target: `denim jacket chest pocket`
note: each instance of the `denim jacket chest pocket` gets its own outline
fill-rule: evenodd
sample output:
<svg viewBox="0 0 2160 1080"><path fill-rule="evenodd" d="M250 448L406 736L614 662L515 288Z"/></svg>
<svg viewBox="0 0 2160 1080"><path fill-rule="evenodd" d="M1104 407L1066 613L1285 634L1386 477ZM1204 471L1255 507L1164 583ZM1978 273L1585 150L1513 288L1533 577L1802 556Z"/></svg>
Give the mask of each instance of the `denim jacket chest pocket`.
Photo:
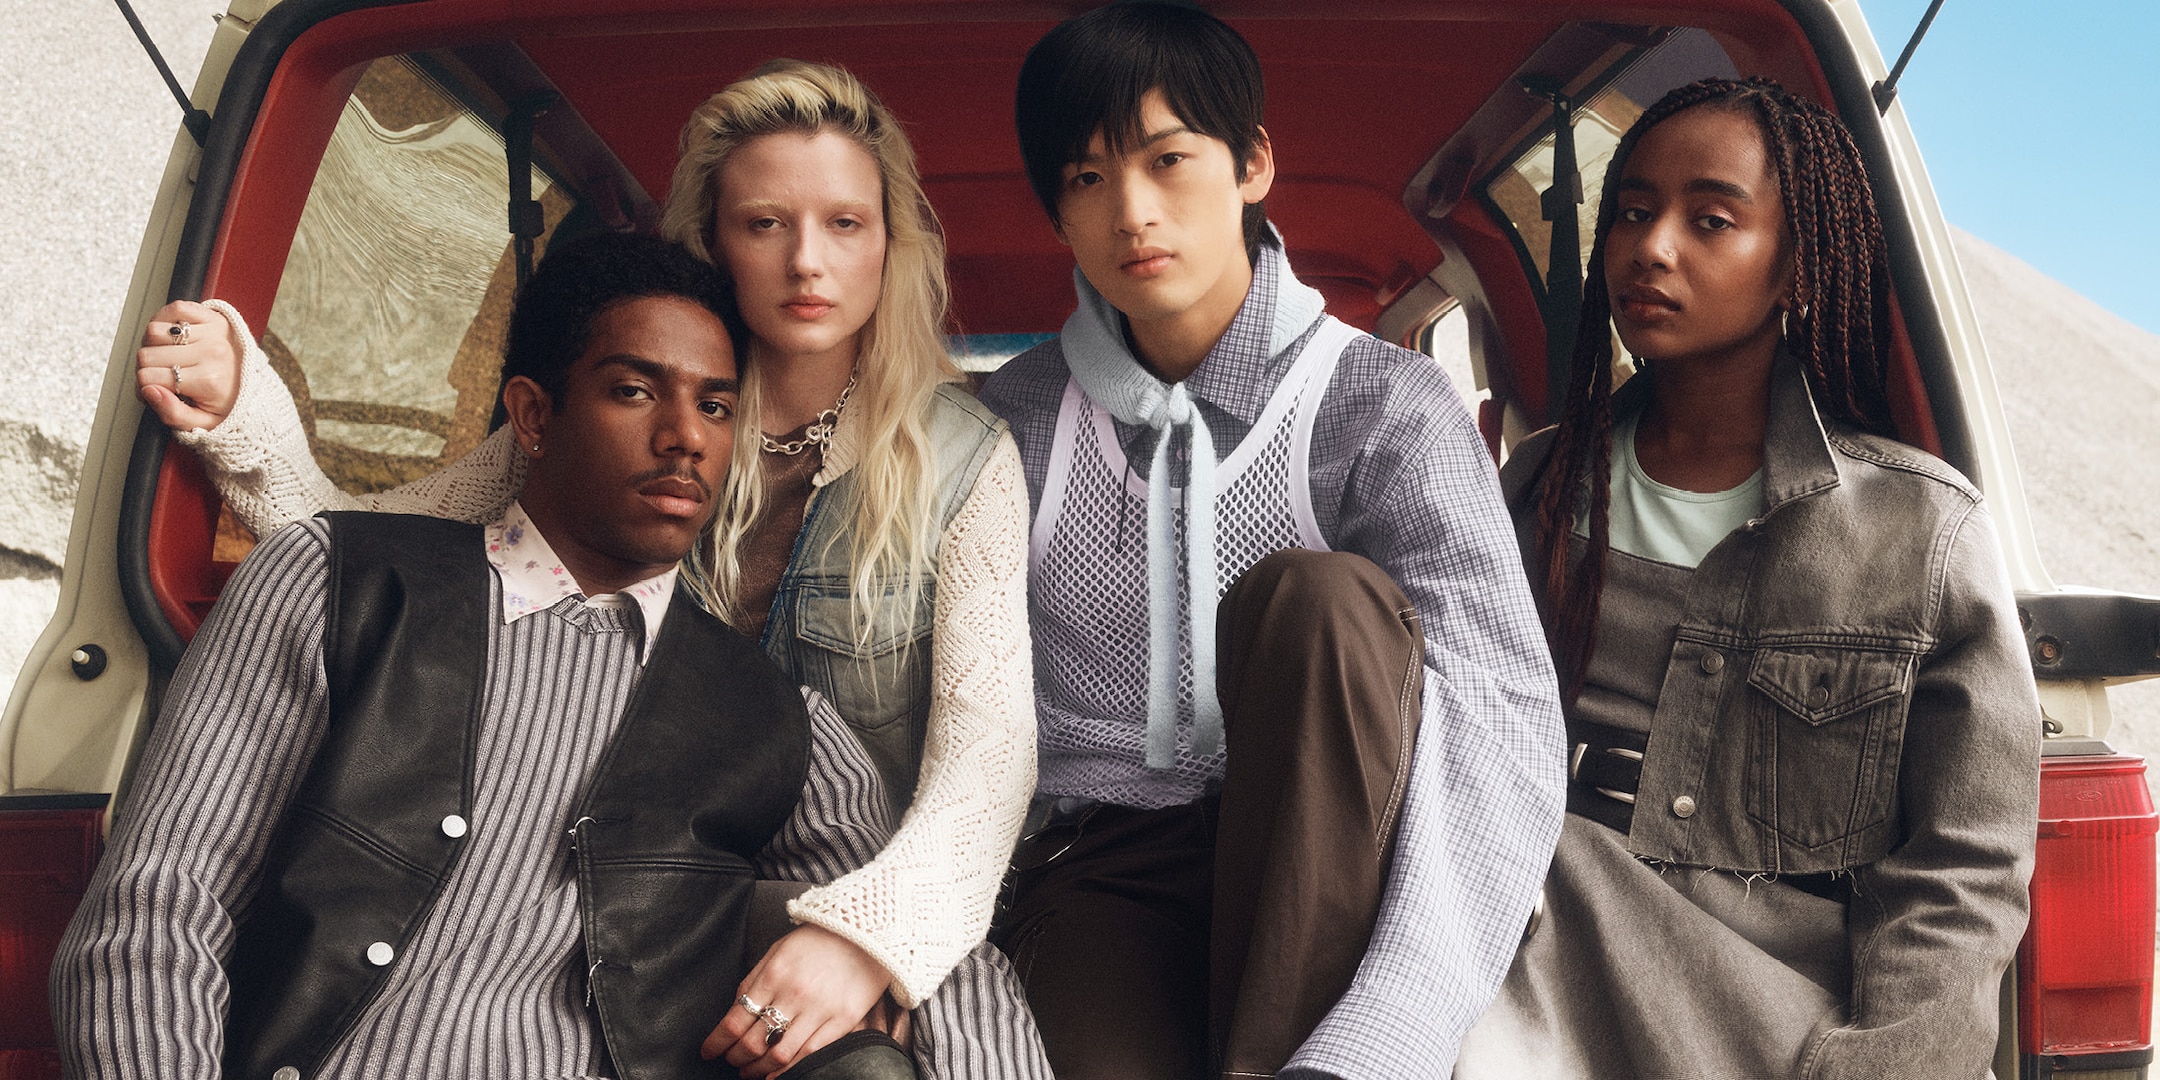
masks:
<svg viewBox="0 0 2160 1080"><path fill-rule="evenodd" d="M870 622L865 634L846 580L801 580L786 606L794 640L792 669L802 683L822 689L864 746L903 804L911 795L924 740L930 690L930 655L936 582L925 579L915 605L903 605L904 591L899 582L882 582L873 600Z"/></svg>
<svg viewBox="0 0 2160 1080"><path fill-rule="evenodd" d="M1839 846L1821 853L1849 866L1885 855L1895 835L1895 792L1916 653L1873 646L1821 643L1767 646L1755 650L1739 711L1748 726L1750 772L1747 803L1749 814L1788 844L1809 851ZM1814 870L1813 866L1788 866L1793 870Z"/></svg>

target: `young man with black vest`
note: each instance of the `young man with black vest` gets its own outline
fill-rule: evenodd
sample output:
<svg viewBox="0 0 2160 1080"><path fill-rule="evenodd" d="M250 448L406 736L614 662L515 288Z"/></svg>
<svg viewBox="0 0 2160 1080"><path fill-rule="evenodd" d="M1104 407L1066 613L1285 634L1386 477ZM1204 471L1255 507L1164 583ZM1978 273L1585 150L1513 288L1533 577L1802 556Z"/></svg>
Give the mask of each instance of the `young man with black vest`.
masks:
<svg viewBox="0 0 2160 1080"><path fill-rule="evenodd" d="M1236 31L1193 7L1131 2L1101 8L1054 28L1026 57L1016 98L1020 144L1033 188L1076 261L1079 304L1059 338L1015 359L988 381L983 399L1013 425L1035 505L1029 592L1038 676L1039 801L996 935L1022 973L1053 1064L1063 1080L1256 1076L1441 1077L1504 974L1538 894L1563 814L1562 729L1554 676L1491 464L1466 410L1433 360L1343 327L1293 273L1261 206L1276 175L1257 58Z"/></svg>
<svg viewBox="0 0 2160 1080"><path fill-rule="evenodd" d="M837 716L676 587L677 565L713 514L731 454L737 364L748 338L718 272L660 240L608 235L557 249L523 290L512 319L502 400L531 468L521 498L487 527L393 515L331 514L278 531L245 561L180 667L97 876L53 967L55 1011L71 1077L734 1077L728 1062L703 1059L701 1044L731 1010L753 1019L726 1057L760 1078L791 1062L788 1016L735 993L749 966L745 920L756 878L825 882L869 860L891 828L876 772ZM912 1016L914 1059L929 1076L1048 1076L1011 975L985 946ZM915 1064L883 1033L858 1032L792 1063L804 1080L913 1077Z"/></svg>

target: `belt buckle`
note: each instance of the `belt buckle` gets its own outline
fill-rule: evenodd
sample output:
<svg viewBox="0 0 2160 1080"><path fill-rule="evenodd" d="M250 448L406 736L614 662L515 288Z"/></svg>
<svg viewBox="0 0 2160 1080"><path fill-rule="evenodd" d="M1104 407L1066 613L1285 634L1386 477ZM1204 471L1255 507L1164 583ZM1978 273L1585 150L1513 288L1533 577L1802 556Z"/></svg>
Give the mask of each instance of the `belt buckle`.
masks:
<svg viewBox="0 0 2160 1080"><path fill-rule="evenodd" d="M1582 762L1592 747L1588 742L1577 742L1571 750L1568 776L1571 781L1578 780ZM1592 785L1591 790L1618 801L1633 806L1636 802L1636 794ZM1638 763L1645 759L1642 753L1622 747L1613 746L1600 748L1600 752Z"/></svg>

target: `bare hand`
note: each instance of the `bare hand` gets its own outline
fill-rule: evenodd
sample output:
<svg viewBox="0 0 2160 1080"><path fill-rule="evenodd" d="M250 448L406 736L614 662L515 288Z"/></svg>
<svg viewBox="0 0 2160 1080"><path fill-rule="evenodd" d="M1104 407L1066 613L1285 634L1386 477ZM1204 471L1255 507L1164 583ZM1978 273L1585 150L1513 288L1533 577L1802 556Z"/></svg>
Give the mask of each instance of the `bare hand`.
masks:
<svg viewBox="0 0 2160 1080"><path fill-rule="evenodd" d="M231 412L238 393L240 353L230 324L214 310L194 302L176 301L160 309L146 328L138 354L138 395L166 426L176 429L215 428Z"/></svg>
<svg viewBox="0 0 2160 1080"><path fill-rule="evenodd" d="M738 993L789 1018L786 1028L776 1040L768 1040L768 1017L755 1015L738 1001L731 1003L722 1021L702 1044L701 1053L707 1059L724 1056L748 1080L763 1080L784 1071L790 1064L864 1025L890 983L890 974L858 946L820 927L805 924L777 941L739 986Z"/></svg>

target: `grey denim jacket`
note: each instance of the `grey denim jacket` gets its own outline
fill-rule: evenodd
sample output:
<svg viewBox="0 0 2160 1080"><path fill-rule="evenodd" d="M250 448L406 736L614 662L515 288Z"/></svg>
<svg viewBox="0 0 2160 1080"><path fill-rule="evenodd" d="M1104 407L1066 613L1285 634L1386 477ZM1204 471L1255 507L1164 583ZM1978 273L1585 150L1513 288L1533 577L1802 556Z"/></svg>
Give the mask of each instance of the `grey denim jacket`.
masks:
<svg viewBox="0 0 2160 1080"><path fill-rule="evenodd" d="M1820 418L1797 363L1782 357L1773 376L1764 470L1764 513L1723 539L1695 569L1665 668L1627 845L1641 859L1758 874L1845 872L1852 877L1848 930L1854 970L1849 1024L1825 1033L1803 1058L1801 1076L1983 1076L1993 1046L1999 981L2024 929L2036 831L2040 713L2010 589L1981 496L1956 470L1925 452ZM1503 470L1503 485L1528 556L1539 479L1552 437L1548 431L1525 440ZM1615 393L1616 414L1639 410L1649 391L1647 372Z"/></svg>

